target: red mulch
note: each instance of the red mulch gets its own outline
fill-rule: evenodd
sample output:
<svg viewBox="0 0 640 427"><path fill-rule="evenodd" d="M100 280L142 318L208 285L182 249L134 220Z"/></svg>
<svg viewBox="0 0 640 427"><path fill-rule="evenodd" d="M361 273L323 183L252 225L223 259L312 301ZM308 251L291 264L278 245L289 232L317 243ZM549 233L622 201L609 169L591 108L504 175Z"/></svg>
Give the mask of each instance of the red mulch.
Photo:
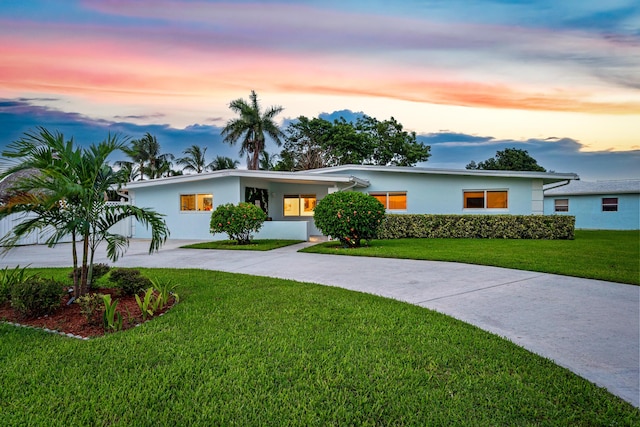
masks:
<svg viewBox="0 0 640 427"><path fill-rule="evenodd" d="M89 323L85 315L80 312L80 305L76 303L67 304L71 296L65 295L61 300L60 306L50 314L34 318L26 318L10 306L10 301L0 305L0 320L41 328L45 328L82 337L93 337L105 335L102 319L104 309L101 305L96 314ZM90 291L93 292L112 295L112 300L118 299L117 311L121 313L123 320L123 331L142 323L142 314L133 295L121 295L119 288L103 288ZM175 302L171 297L168 305L154 314L154 317L166 312ZM148 317L147 320L153 319Z"/></svg>

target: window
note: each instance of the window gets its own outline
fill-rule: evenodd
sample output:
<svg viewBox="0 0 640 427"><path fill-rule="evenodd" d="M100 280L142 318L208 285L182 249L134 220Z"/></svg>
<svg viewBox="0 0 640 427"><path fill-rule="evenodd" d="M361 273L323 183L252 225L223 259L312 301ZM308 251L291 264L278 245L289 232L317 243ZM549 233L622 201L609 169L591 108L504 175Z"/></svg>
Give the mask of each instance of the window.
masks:
<svg viewBox="0 0 640 427"><path fill-rule="evenodd" d="M474 190L472 191L464 191L463 195L464 201L464 209L508 209L508 191L504 190Z"/></svg>
<svg viewBox="0 0 640 427"><path fill-rule="evenodd" d="M184 194L180 196L180 211L211 211L213 207L213 194Z"/></svg>
<svg viewBox="0 0 640 427"><path fill-rule="evenodd" d="M387 210L407 210L407 192L378 192L376 193L370 193L370 195L374 197L380 201L384 205Z"/></svg>
<svg viewBox="0 0 640 427"><path fill-rule="evenodd" d="M283 210L284 216L312 216L316 205L316 195L284 195L284 208Z"/></svg>
<svg viewBox="0 0 640 427"><path fill-rule="evenodd" d="M569 200L567 199L555 199L554 202L554 211L557 212L568 212L569 210Z"/></svg>
<svg viewBox="0 0 640 427"><path fill-rule="evenodd" d="M602 198L602 211L618 212L618 198Z"/></svg>

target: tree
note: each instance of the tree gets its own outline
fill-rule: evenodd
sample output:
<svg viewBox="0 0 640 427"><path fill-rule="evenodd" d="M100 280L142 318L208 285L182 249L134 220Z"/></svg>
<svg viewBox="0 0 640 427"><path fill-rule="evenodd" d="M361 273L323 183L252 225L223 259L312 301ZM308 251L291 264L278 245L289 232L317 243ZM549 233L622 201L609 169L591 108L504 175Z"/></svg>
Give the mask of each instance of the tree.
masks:
<svg viewBox="0 0 640 427"><path fill-rule="evenodd" d="M224 142L234 145L238 140L242 140L241 147L239 152L240 156L249 155L247 166L249 170L257 170L259 167L259 159L261 154L265 148L265 134L272 138L279 147L282 144L281 139L284 135L274 121L274 117L284 110L281 106L272 106L263 113L261 111L256 92L252 90L250 96L249 103L241 98L235 100L230 103L229 108L239 115L240 117L229 120L221 133Z"/></svg>
<svg viewBox="0 0 640 427"><path fill-rule="evenodd" d="M210 165L207 165L205 155L206 155L207 147L203 148L197 145L192 145L183 151L184 157L177 159L177 164L183 166L183 171L192 171L199 174L207 170Z"/></svg>
<svg viewBox="0 0 640 427"><path fill-rule="evenodd" d="M506 148L505 150L497 152L495 157L482 161L477 164L473 161L466 165L466 169L473 170L502 170L525 171L531 171L546 172L545 168L539 165L535 159L529 155L527 151L515 148Z"/></svg>
<svg viewBox="0 0 640 427"><path fill-rule="evenodd" d="M169 231L161 215L152 210L129 205L106 205L106 192L126 181L123 171L114 171L107 163L108 157L117 150L123 150L127 147L119 138L109 135L106 140L86 148L76 147L73 140L65 141L63 135L57 132L53 134L44 128L38 128L39 132L29 132L21 139L10 144L2 154L5 158L14 159L14 164L4 171L3 176L25 170L35 170L36 173L18 180L12 187L13 196L0 209L0 218L16 213L32 214L8 232L0 241L9 250L22 237L34 232L50 233L46 241L49 246L55 246L65 235L71 235L75 295L80 296L86 293L91 282L93 258L98 245L102 240L107 242L107 256L114 262L125 252L128 245L128 237L109 232L113 225L126 218L133 217L144 226L150 226L152 233L149 253L158 249L168 236ZM78 268L77 240L82 242L82 253L81 268Z"/></svg>
<svg viewBox="0 0 640 427"><path fill-rule="evenodd" d="M209 169L213 171L231 169L236 169L239 164L239 161L231 159L232 158L221 156L217 156L208 166Z"/></svg>
<svg viewBox="0 0 640 427"><path fill-rule="evenodd" d="M333 128L333 124L326 120L319 118L308 119L306 116L299 116L297 120L289 124L286 130L286 137L283 149L280 155L281 159L277 167L284 170L290 170L294 171L321 168L327 166L326 152L325 148Z"/></svg>
<svg viewBox="0 0 640 427"><path fill-rule="evenodd" d="M356 122L356 129L365 135L368 140L368 146L371 151L368 163L376 165L413 166L418 162L427 161L430 156L430 147L417 141L415 132L408 132L403 130L403 125L392 118L381 122L374 118L365 115Z"/></svg>
<svg viewBox="0 0 640 427"><path fill-rule="evenodd" d="M132 140L130 146L122 150L138 165L138 169L140 176L140 180L143 180L145 175L150 179L153 179L170 175L172 165L170 161L174 159L174 155L169 153L160 154L160 145L156 137L147 132L142 139Z"/></svg>
<svg viewBox="0 0 640 427"><path fill-rule="evenodd" d="M272 155L269 153L265 151L264 150L261 154L259 164L259 169L262 170L274 170L275 168L275 161L278 156L276 153L276 155Z"/></svg>

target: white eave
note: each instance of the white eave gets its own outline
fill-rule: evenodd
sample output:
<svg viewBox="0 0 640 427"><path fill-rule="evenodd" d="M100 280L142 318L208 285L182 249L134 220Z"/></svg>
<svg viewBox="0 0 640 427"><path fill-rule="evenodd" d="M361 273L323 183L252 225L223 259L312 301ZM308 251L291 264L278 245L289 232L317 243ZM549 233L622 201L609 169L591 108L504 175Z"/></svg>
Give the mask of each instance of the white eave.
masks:
<svg viewBox="0 0 640 427"><path fill-rule="evenodd" d="M179 184L232 177L249 178L262 180L270 182L292 183L303 184L348 184L358 187L364 188L370 185L369 181L349 175L321 175L302 172L283 172L255 170L230 169L225 170L196 174L182 175L172 177L160 178L151 180L135 181L127 183L124 188L128 190L134 190L140 188L174 184Z"/></svg>
<svg viewBox="0 0 640 427"><path fill-rule="evenodd" d="M580 180L579 176L574 173L559 173L543 172L521 171L486 170L448 169L413 167L390 166L355 165L344 165L333 167L316 169L305 172L320 175L344 171L365 171L422 174L468 176L497 177L526 178L533 179L542 179L545 184L569 180Z"/></svg>

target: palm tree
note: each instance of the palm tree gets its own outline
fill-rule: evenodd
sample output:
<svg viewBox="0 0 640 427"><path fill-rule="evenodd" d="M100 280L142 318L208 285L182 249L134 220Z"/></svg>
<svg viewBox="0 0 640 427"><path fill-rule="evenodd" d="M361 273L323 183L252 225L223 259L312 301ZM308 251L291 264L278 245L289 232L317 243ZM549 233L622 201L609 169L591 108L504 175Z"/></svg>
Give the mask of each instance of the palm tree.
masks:
<svg viewBox="0 0 640 427"><path fill-rule="evenodd" d="M259 158L265 147L265 134L272 138L279 147L281 144L281 140L284 136L282 132L274 122L274 117L284 110L282 106L273 106L268 109L262 114L257 98L256 92L252 90L250 96L249 103L241 98L235 100L230 103L229 108L239 115L240 117L229 120L221 133L223 137L223 141L231 145L235 144L238 140L242 139L242 144L239 152L240 156L248 155L248 169L256 171L259 167Z"/></svg>
<svg viewBox="0 0 640 427"><path fill-rule="evenodd" d="M276 155L278 154L272 155L266 151L262 151L259 162L259 166L260 170L274 170L276 162L276 159L280 156Z"/></svg>
<svg viewBox="0 0 640 427"><path fill-rule="evenodd" d="M166 171L171 169L171 162L174 158L173 154L168 153L160 154L160 145L156 137L147 132L142 139L132 140L130 147L125 147L123 151L138 165L138 170L140 174L140 180L143 180L145 175L150 179L160 178Z"/></svg>
<svg viewBox="0 0 640 427"><path fill-rule="evenodd" d="M181 158L177 159L177 164L183 166L183 171L192 171L199 174L207 170L208 166L206 163L205 156L207 150L207 146L203 148L197 145L193 145L183 151L186 156Z"/></svg>
<svg viewBox="0 0 640 427"><path fill-rule="evenodd" d="M10 144L1 155L15 162L0 176L7 176L18 171L33 169L36 173L18 180L12 186L12 196L0 209L0 219L15 213L32 213L31 217L16 225L0 242L8 250L16 244L20 238L34 232L44 233L53 229L46 241L49 246L55 246L65 235L71 235L75 294L80 296L86 293L91 282L93 259L98 244L102 241L107 242L107 256L114 262L125 253L128 243L128 237L110 232L111 227L124 218L133 217L145 226L150 226L152 235L149 253L159 249L168 236L169 231L161 215L152 210L129 205L106 205L106 191L118 186L126 179L123 171L115 171L107 164L107 158L117 150L123 150L127 147L119 138L109 135L107 139L86 149L76 147L72 139L65 142L63 135L57 132L53 134L44 128L39 128L39 132L29 132L21 139ZM77 241L82 241L82 268L78 269Z"/></svg>
<svg viewBox="0 0 640 427"><path fill-rule="evenodd" d="M239 161L231 159L232 158L222 156L218 156L206 167L213 171L231 169L236 169L239 164Z"/></svg>

